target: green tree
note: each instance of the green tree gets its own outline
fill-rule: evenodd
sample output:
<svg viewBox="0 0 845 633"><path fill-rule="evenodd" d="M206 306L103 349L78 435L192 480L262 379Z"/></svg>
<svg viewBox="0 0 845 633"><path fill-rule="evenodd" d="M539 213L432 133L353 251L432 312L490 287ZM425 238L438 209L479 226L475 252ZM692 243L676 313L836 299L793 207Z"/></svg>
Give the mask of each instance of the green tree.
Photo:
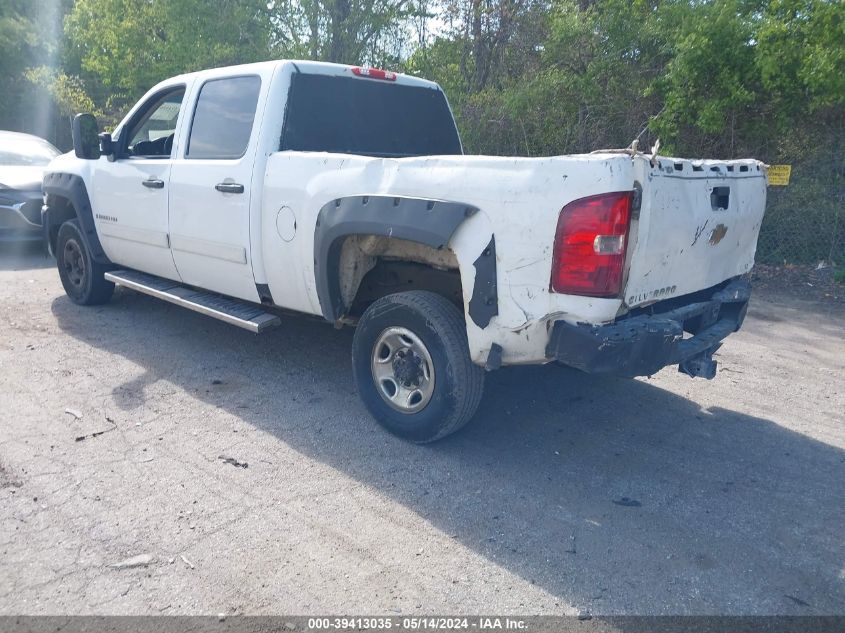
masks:
<svg viewBox="0 0 845 633"><path fill-rule="evenodd" d="M65 24L70 50L68 55L78 57L82 72L102 88L95 90L94 98L102 104L110 93L131 102L154 84L167 77L204 68L263 60L270 56L270 24L267 3L262 0L150 0L142 2L135 0L77 0Z"/></svg>
<svg viewBox="0 0 845 633"><path fill-rule="evenodd" d="M807 106L813 111L845 104L845 4L839 0L772 0L761 20L756 34L757 46L757 61L764 85L778 102L779 108L788 113L799 112Z"/></svg>
<svg viewBox="0 0 845 633"><path fill-rule="evenodd" d="M70 0L54 0L50 2L33 2L29 0L4 0L0 5L0 73L3 77L3 88L0 92L0 129L12 129L32 132L48 136L52 127L52 115L50 104L45 99L46 95L26 79L25 71L35 66L58 66L61 50L61 21L70 4Z"/></svg>
<svg viewBox="0 0 845 633"><path fill-rule="evenodd" d="M303 58L349 64L395 65L407 51L408 22L422 11L419 3L413 0L273 0L269 5L272 16L273 34L277 52L287 57Z"/></svg>
<svg viewBox="0 0 845 633"><path fill-rule="evenodd" d="M98 104L105 105L109 99L115 104L132 101L152 85L166 77L204 68L279 58L307 58L348 63L379 62L395 65L404 50L406 20L417 13L417 5L408 0L158 0L77 0L64 26L69 42L67 57L70 64L75 59Z"/></svg>
<svg viewBox="0 0 845 633"><path fill-rule="evenodd" d="M539 57L539 46L546 36L548 7L545 0L446 0L435 14L444 27L430 43L425 35L421 37L417 48L405 65L411 71L447 81L454 91L469 94L480 92L488 87L501 88L509 77L526 74L537 68ZM423 5L425 14L430 15L436 6ZM424 24L420 32L425 34Z"/></svg>
<svg viewBox="0 0 845 633"><path fill-rule="evenodd" d="M741 0L720 0L716 2L698 4L678 3L668 8L678 19L671 20L674 28L666 30L670 38L665 45L671 53L662 74L650 88L663 99L664 107L653 126L654 132L662 137L667 150L688 151L695 149L700 153L729 157L744 149L743 137L751 129L757 127L763 108L760 79L755 64L755 32L758 21L756 17L760 7Z"/></svg>

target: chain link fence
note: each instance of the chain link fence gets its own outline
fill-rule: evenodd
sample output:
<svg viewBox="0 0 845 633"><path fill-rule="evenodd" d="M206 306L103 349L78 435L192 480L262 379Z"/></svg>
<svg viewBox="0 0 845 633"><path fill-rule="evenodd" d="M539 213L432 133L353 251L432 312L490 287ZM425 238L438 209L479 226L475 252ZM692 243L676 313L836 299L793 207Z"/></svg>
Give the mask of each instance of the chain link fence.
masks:
<svg viewBox="0 0 845 633"><path fill-rule="evenodd" d="M787 186L769 186L766 213L761 229L757 252L757 262L776 265L795 264L816 264L823 262L841 267L845 265L845 159L842 154L827 151L792 165L790 181Z"/></svg>

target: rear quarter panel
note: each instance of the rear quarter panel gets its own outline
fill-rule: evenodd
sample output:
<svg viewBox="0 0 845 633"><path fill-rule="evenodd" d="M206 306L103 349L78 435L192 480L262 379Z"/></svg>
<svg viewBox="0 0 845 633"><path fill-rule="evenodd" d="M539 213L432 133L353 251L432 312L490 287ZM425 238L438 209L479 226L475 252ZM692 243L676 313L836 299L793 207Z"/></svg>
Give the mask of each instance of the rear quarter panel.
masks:
<svg viewBox="0 0 845 633"><path fill-rule="evenodd" d="M456 254L459 263L466 311L475 284L474 262L495 234L499 313L484 330L467 319L471 352L476 362L482 362L494 341L505 349L503 360L508 363L533 362L543 359L549 318L602 323L614 319L622 300L557 295L549 292L553 240L560 208L572 200L597 193L632 189L633 180L632 163L628 156L577 156L546 158L514 158L454 156L387 159L323 153L279 152L270 155L266 166L261 238L266 275L275 303L286 308L314 314L321 312L316 290L314 262L314 234L318 211L334 198L358 195L389 195L438 199L475 206L481 211L464 222L455 233L448 247Z"/></svg>

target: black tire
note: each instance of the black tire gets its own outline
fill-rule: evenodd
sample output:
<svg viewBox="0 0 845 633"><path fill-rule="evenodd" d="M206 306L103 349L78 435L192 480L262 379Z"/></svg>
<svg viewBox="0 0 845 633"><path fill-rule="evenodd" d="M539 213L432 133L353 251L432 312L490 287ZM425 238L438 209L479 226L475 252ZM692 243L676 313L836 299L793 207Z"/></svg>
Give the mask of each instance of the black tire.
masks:
<svg viewBox="0 0 845 633"><path fill-rule="evenodd" d="M463 315L456 306L440 295L426 291L409 291L386 296L373 303L364 313L358 323L353 342L352 356L354 377L360 397L373 417L391 433L414 443L432 442L453 433L469 422L479 406L483 391L484 371L470 360ZM413 376L407 384L414 390L424 381L428 395L420 398L417 407L427 397L427 401L418 411L400 410L388 403L388 391L383 386L398 376L403 379L408 375L400 372L396 362L416 369L420 366L429 367L423 356L430 359L433 371L428 378L420 376L416 383ZM394 353L384 337L396 331L408 332L422 344L420 355L408 354L408 350L416 349L412 343L403 356L401 350ZM374 356L377 352L386 359L393 358L383 366L397 373L385 383L376 379L377 365L383 363ZM377 344L386 354L375 349Z"/></svg>
<svg viewBox="0 0 845 633"><path fill-rule="evenodd" d="M70 220L63 223L59 229L56 246L56 257L60 279L67 295L77 305L96 305L109 302L114 290L114 284L105 280L103 275L109 268L94 261L83 237L77 220Z"/></svg>

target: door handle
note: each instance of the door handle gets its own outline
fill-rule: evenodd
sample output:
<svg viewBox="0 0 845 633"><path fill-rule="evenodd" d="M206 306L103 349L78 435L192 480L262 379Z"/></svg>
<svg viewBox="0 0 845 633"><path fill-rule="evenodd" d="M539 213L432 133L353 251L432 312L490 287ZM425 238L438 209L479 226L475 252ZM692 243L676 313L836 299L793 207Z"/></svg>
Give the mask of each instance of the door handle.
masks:
<svg viewBox="0 0 845 633"><path fill-rule="evenodd" d="M240 194L244 192L244 187L242 184L234 183L227 183L218 183L215 187L216 190L223 193L231 193Z"/></svg>
<svg viewBox="0 0 845 633"><path fill-rule="evenodd" d="M150 178L142 182L142 185L148 188L155 189L160 189L164 188L164 181L160 179Z"/></svg>

